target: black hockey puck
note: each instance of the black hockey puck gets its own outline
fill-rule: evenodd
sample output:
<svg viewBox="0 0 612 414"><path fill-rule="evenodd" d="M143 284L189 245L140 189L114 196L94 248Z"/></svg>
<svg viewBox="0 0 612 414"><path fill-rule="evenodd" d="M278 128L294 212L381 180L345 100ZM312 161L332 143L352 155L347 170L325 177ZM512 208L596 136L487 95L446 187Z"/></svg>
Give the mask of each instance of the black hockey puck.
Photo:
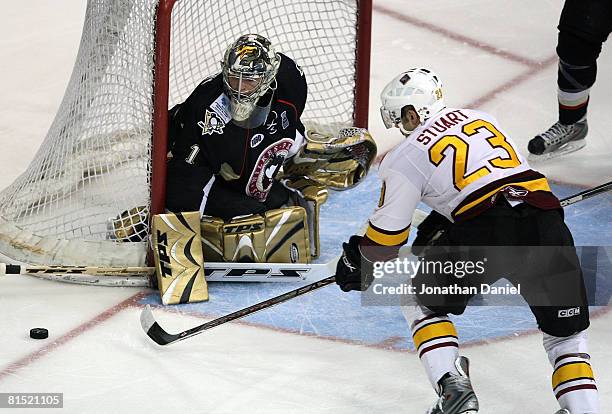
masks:
<svg viewBox="0 0 612 414"><path fill-rule="evenodd" d="M44 339L48 338L48 330L44 328L32 328L30 331L30 337L34 339Z"/></svg>

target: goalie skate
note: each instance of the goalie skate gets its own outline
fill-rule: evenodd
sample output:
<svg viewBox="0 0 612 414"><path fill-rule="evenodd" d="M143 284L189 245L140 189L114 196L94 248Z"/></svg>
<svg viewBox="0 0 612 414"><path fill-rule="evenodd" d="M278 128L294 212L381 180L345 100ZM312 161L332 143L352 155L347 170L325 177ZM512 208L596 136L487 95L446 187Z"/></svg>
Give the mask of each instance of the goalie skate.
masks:
<svg viewBox="0 0 612 414"><path fill-rule="evenodd" d="M460 356L455 362L455 366L460 375L448 374L439 381L439 388L438 393L440 397L436 403L426 414L474 414L478 413L479 407L478 401L471 384L469 377L469 362L466 357Z"/></svg>
<svg viewBox="0 0 612 414"><path fill-rule="evenodd" d="M584 118L573 124L567 125L557 122L551 126L548 130L538 135L531 140L528 145L528 149L530 153L528 160L534 162L538 162L547 160L568 154L579 150L585 146L586 142L585 138L588 131L588 126L586 118Z"/></svg>

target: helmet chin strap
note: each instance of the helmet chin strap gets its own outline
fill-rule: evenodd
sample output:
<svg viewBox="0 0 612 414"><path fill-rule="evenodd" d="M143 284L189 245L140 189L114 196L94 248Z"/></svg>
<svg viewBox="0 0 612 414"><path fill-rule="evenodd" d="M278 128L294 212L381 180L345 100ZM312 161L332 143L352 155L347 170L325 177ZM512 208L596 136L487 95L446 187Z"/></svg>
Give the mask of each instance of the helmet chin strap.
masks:
<svg viewBox="0 0 612 414"><path fill-rule="evenodd" d="M248 128L252 129L261 126L266 120L270 111L271 107L272 100L272 96L273 91L270 91L270 96L267 94L262 97L254 106L247 118L240 120L232 119L232 122L236 125L242 128ZM260 101L265 101L267 99L267 103L259 102ZM264 106L260 106L261 103Z"/></svg>

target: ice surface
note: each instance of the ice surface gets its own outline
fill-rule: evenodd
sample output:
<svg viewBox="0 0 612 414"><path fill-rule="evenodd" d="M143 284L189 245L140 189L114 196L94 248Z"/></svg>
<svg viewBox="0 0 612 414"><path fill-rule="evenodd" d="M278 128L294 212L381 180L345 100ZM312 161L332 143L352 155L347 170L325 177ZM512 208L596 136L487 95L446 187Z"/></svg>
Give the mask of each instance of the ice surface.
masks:
<svg viewBox="0 0 612 414"><path fill-rule="evenodd" d="M64 412L79 413L137 412L272 413L422 413L435 398L412 347L408 327L397 307L362 307L358 293L343 294L333 285L241 321L223 326L167 348L157 347L140 329L139 312L143 304L159 305L158 295L147 290L66 285L26 277L14 276L0 278L0 333L0 392L64 392ZM383 152L401 139L395 131L385 130L378 118L378 95L383 85L399 71L412 66L430 66L443 78L447 103L451 106L476 106L495 115L525 153L527 140L556 121L556 24L562 1L532 2L521 0L506 2L433 0L428 2L381 0L374 2L370 128ZM4 149L0 153L0 187L5 187L26 168L56 113L76 55L85 6L84 0L43 1L25 0L5 4L0 19L0 108L0 135ZM462 317L455 318L464 353L471 358L473 381L485 413L553 413L557 406L549 387L551 370L529 309L470 307ZM588 145L584 150L537 167L555 182L554 191L561 197L612 179L612 50L608 43L600 56L598 79L590 97ZM176 332L291 289L296 285L214 284L210 303L153 309L157 320L170 332ZM322 213L322 261L339 254L341 242L362 226L378 198L378 181L374 173L354 191L332 194ZM612 245L612 198L604 195L566 208L566 218L579 245ZM590 338L590 348L603 408L612 406L611 317L609 307L594 309ZM38 342L27 337L30 327L48 327L50 339ZM609 259L601 259L599 277L610 277Z"/></svg>

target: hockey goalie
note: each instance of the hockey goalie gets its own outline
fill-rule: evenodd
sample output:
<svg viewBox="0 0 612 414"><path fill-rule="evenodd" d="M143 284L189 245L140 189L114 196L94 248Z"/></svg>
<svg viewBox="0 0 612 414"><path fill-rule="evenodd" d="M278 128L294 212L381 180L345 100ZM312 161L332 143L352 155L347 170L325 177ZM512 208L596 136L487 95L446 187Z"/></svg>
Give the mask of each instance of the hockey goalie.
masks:
<svg viewBox="0 0 612 414"><path fill-rule="evenodd" d="M300 118L306 104L307 82L302 69L288 56L276 52L267 38L255 34L242 35L226 49L221 64L222 72L200 83L186 100L169 110L169 143L166 204L167 214L153 217L154 246L160 246L159 234L180 238L184 232L200 231L203 246L190 245L186 255L194 257L194 262L260 262L307 263L319 254L319 210L328 197L328 189L343 190L357 185L366 174L376 155L376 144L366 129L334 126L305 128ZM130 235L121 233L118 238L129 239ZM169 232L172 228L185 230Z"/></svg>

